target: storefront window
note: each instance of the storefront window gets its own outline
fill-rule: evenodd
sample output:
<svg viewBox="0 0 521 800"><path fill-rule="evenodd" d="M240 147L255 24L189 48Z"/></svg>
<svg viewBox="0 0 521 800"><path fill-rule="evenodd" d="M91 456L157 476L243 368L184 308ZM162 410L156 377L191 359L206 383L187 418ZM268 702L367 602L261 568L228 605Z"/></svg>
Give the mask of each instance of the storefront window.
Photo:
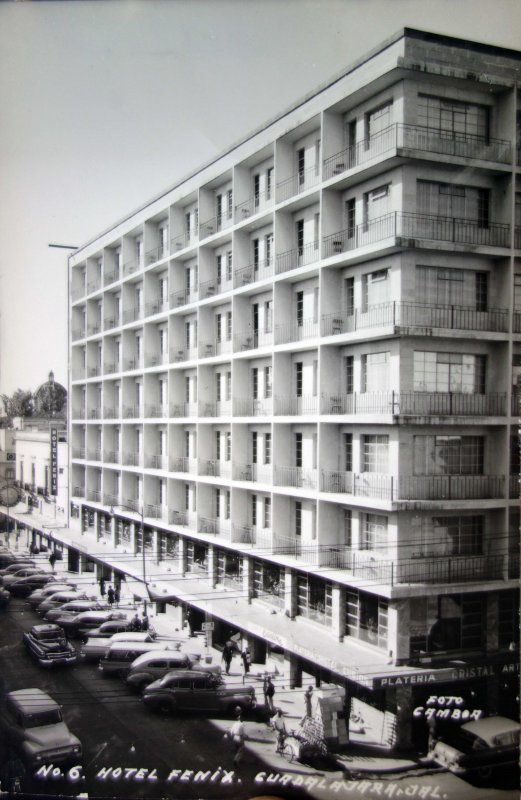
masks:
<svg viewBox="0 0 521 800"><path fill-rule="evenodd" d="M257 560L253 564L254 571L253 580L254 584L253 589L253 596L279 608L283 608L284 604L284 585L285 573L283 568Z"/></svg>
<svg viewBox="0 0 521 800"><path fill-rule="evenodd" d="M469 649L480 649L483 643L484 613L483 595L469 594L467 595L453 595L423 598L415 598L411 605L410 643L411 655L417 655L425 653L436 653Z"/></svg>
<svg viewBox="0 0 521 800"><path fill-rule="evenodd" d="M381 648L387 648L387 633L388 603L386 599L360 591L348 591L347 596L347 634Z"/></svg>

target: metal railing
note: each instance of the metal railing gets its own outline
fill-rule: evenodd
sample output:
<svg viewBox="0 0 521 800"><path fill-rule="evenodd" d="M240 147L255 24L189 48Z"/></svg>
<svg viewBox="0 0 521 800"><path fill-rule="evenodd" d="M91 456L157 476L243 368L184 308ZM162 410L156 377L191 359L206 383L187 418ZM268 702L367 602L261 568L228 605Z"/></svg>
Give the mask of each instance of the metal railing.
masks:
<svg viewBox="0 0 521 800"><path fill-rule="evenodd" d="M145 357L145 362L146 366L156 366L168 364L170 361L170 356L168 352L162 353L147 354Z"/></svg>
<svg viewBox="0 0 521 800"><path fill-rule="evenodd" d="M85 337L85 328L73 328L72 333L72 340L75 341L77 340Z"/></svg>
<svg viewBox="0 0 521 800"><path fill-rule="evenodd" d="M133 259L123 264L123 276L127 276L132 274L138 271L142 267L142 263L137 259Z"/></svg>
<svg viewBox="0 0 521 800"><path fill-rule="evenodd" d="M199 236L200 240L211 236L229 226L233 223L233 213L228 213L227 209L223 214L214 216L208 220L199 224Z"/></svg>
<svg viewBox="0 0 521 800"><path fill-rule="evenodd" d="M169 516L169 523L175 525L180 525L186 527L188 524L188 512L185 511L171 510Z"/></svg>
<svg viewBox="0 0 521 800"><path fill-rule="evenodd" d="M145 416L148 418L167 418L170 416L169 409L168 405L145 405Z"/></svg>
<svg viewBox="0 0 521 800"><path fill-rule="evenodd" d="M276 190L277 202L282 202L292 197L318 185L320 181L320 164L318 161L316 164L306 169L299 171L283 181L277 183Z"/></svg>
<svg viewBox="0 0 521 800"><path fill-rule="evenodd" d="M149 265L164 258L168 255L168 250L163 245L159 245L146 252L145 257L145 261L146 265Z"/></svg>
<svg viewBox="0 0 521 800"><path fill-rule="evenodd" d="M200 401L198 407L198 415L204 417L214 417L227 416L231 415L232 405L231 400L223 400L225 401L206 402Z"/></svg>
<svg viewBox="0 0 521 800"><path fill-rule="evenodd" d="M198 519L197 530L201 533L217 535L220 530L220 520L215 518L210 518L199 516Z"/></svg>
<svg viewBox="0 0 521 800"><path fill-rule="evenodd" d="M105 462L109 463L118 464L119 462L120 456L120 452L118 451L107 451L104 456L104 458Z"/></svg>
<svg viewBox="0 0 521 800"><path fill-rule="evenodd" d="M79 287L75 287L71 292L71 298L73 302L74 302L85 296L86 292L86 290L85 285Z"/></svg>
<svg viewBox="0 0 521 800"><path fill-rule="evenodd" d="M101 496L102 498L101 492L100 490L88 489L87 492L87 499L90 501L97 502L101 502Z"/></svg>
<svg viewBox="0 0 521 800"><path fill-rule="evenodd" d="M112 315L112 316L104 318L104 329L107 330L116 327L120 324L118 315Z"/></svg>
<svg viewBox="0 0 521 800"><path fill-rule="evenodd" d="M443 155L484 160L500 163L511 163L511 145L510 141L474 135L452 132L423 126L395 123L372 137L363 140L325 159L323 163L323 176L324 180L341 174L347 170L364 165L367 162L387 154L399 148L405 148Z"/></svg>
<svg viewBox="0 0 521 800"><path fill-rule="evenodd" d="M93 324L89 324L87 329L88 333L88 337L89 336L95 335L101 332L101 320Z"/></svg>
<svg viewBox="0 0 521 800"><path fill-rule="evenodd" d="M123 454L123 464L126 466L142 466L142 454L137 452L127 452Z"/></svg>
<svg viewBox="0 0 521 800"><path fill-rule="evenodd" d="M171 459L171 471L175 472L179 472L197 474L197 459L188 457L176 457Z"/></svg>
<svg viewBox="0 0 521 800"><path fill-rule="evenodd" d="M274 484L280 486L289 486L297 488L302 488L317 489L318 485L318 472L316 469L290 466L281 466L275 465L274 470Z"/></svg>
<svg viewBox="0 0 521 800"><path fill-rule="evenodd" d="M245 201L235 206L235 221L238 223L246 219L255 214L262 212L273 205L273 193L271 192L262 191L255 194L250 197Z"/></svg>
<svg viewBox="0 0 521 800"><path fill-rule="evenodd" d="M256 530L253 526L239 525L232 523L231 534L231 542L236 543L254 545L256 544Z"/></svg>
<svg viewBox="0 0 521 800"><path fill-rule="evenodd" d="M189 291L185 290L187 289L177 291L170 294L171 307L174 308L189 304L195 302L199 299L199 292L198 288L195 288Z"/></svg>
<svg viewBox="0 0 521 800"><path fill-rule="evenodd" d="M289 271L305 266L307 266L318 261L320 257L320 242L317 240L278 254L276 257L276 274L280 274Z"/></svg>
<svg viewBox="0 0 521 800"><path fill-rule="evenodd" d="M252 332L250 329L242 333L238 333L234 334L234 349L236 352L259 348L265 346L271 346L273 343L273 330Z"/></svg>
<svg viewBox="0 0 521 800"><path fill-rule="evenodd" d="M215 339L208 341L200 341L199 346L199 358L210 357L226 353L230 353L232 350L232 339Z"/></svg>
<svg viewBox="0 0 521 800"><path fill-rule="evenodd" d="M273 407L273 403L272 398L261 399L243 398L234 398L233 403L233 413L237 416L271 416Z"/></svg>
<svg viewBox="0 0 521 800"><path fill-rule="evenodd" d="M124 324L133 322L141 319L143 311L141 307L134 306L123 310L122 315L122 319Z"/></svg>
<svg viewBox="0 0 521 800"><path fill-rule="evenodd" d="M267 483L271 483L272 479L272 469L271 465L267 464L241 463L233 462L233 480Z"/></svg>
<svg viewBox="0 0 521 800"><path fill-rule="evenodd" d="M321 491L347 493L353 496L366 497L390 501L433 500L494 499L504 497L505 487L505 476L485 475L449 475L399 476L375 473L356 473L333 470L321 470Z"/></svg>
<svg viewBox="0 0 521 800"><path fill-rule="evenodd" d="M195 401L191 403L180 403L172 404L170 411L172 417L190 417L198 415L198 405Z"/></svg>
<svg viewBox="0 0 521 800"><path fill-rule="evenodd" d="M195 245L198 241L198 237L197 230L185 230L184 232L176 236L171 239L171 248L174 253L179 250Z"/></svg>
<svg viewBox="0 0 521 800"><path fill-rule="evenodd" d="M255 282L273 277L274 271L274 258L262 260L234 271L234 288L238 288Z"/></svg>
<svg viewBox="0 0 521 800"><path fill-rule="evenodd" d="M273 413L276 415L310 415L318 413L318 396L291 396L287 397L275 396L273 406Z"/></svg>
<svg viewBox="0 0 521 800"><path fill-rule="evenodd" d="M106 272L104 276L104 282L105 286L106 286L119 280L119 269L115 268L115 269Z"/></svg>
<svg viewBox="0 0 521 800"><path fill-rule="evenodd" d="M351 314L336 312L322 316L322 336L339 335L373 327L396 327L415 328L418 335L429 335L431 329L468 330L498 332L508 332L508 311L504 309L492 309L481 311L469 307L449 306L401 301L391 301L370 306L365 309L354 309Z"/></svg>
<svg viewBox="0 0 521 800"><path fill-rule="evenodd" d="M199 475L211 477L219 477L229 479L232 474L231 461L225 461L214 459L199 459L198 467L199 469Z"/></svg>
<svg viewBox="0 0 521 800"><path fill-rule="evenodd" d="M139 418L143 417L144 413L144 406L138 405L133 406L123 406L123 418L127 419L134 418Z"/></svg>
<svg viewBox="0 0 521 800"><path fill-rule="evenodd" d="M477 394L450 392L406 392L385 391L366 393L354 393L343 395L321 395L321 410L323 414L386 414L399 415L502 416L506 415L506 393Z"/></svg>
<svg viewBox="0 0 521 800"><path fill-rule="evenodd" d="M299 322L295 320L276 325L274 331L274 338L275 344L283 344L291 342L300 341L316 337L320 335L320 327L318 322L311 318L309 319L304 319Z"/></svg>
<svg viewBox="0 0 521 800"><path fill-rule="evenodd" d="M146 316L150 316L170 310L169 309L169 305L167 299L157 299L157 300L149 302L145 304L145 312Z"/></svg>
<svg viewBox="0 0 521 800"><path fill-rule="evenodd" d="M146 457L146 463L148 468L165 471L168 470L168 457L165 455L152 454Z"/></svg>

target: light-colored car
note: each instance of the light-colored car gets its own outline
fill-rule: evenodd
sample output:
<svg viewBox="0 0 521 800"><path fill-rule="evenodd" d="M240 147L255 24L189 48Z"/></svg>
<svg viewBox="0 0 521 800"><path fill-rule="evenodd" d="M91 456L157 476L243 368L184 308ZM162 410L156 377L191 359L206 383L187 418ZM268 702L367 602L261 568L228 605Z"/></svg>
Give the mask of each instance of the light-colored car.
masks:
<svg viewBox="0 0 521 800"><path fill-rule="evenodd" d="M22 561L16 561L11 564L0 570L0 583L3 583L3 579L8 575L11 575L27 567L34 567L34 561L30 560L24 560Z"/></svg>
<svg viewBox="0 0 521 800"><path fill-rule="evenodd" d="M43 617L50 609L60 607L66 603L76 600L87 600L91 599L83 592L68 588L63 590L59 590L55 593L51 594L46 598L45 597L35 610Z"/></svg>
<svg viewBox="0 0 521 800"><path fill-rule="evenodd" d="M156 633L150 630L146 632L125 632L114 634L107 638L97 636L93 637L89 634L87 641L80 647L80 656L87 661L99 661L99 659L104 657L106 653L112 644L125 642L132 643L148 643L153 642L156 638Z"/></svg>
<svg viewBox="0 0 521 800"><path fill-rule="evenodd" d="M502 716L492 716L469 722L457 727L435 742L429 754L433 761L457 775L476 773L482 777L487 777L493 770L519 761L520 726L518 722Z"/></svg>
<svg viewBox="0 0 521 800"><path fill-rule="evenodd" d="M95 610L103 610L108 608L108 604L98 602L89 600L77 600L63 604L61 607L52 609L45 614L44 619L50 622L56 622L60 619L67 617L72 617L84 611ZM61 625L61 622L56 623Z"/></svg>
<svg viewBox="0 0 521 800"><path fill-rule="evenodd" d="M26 566L14 572L4 576L3 583L3 587L7 589L14 583L19 579L39 574L43 574L44 570L38 567L30 566Z"/></svg>
<svg viewBox="0 0 521 800"><path fill-rule="evenodd" d="M167 650L160 650L141 654L131 665L126 677L126 683L136 690L141 691L152 682L161 678L172 670L195 670L217 675L221 674L221 666L204 665L200 663L200 654L180 652L174 652Z"/></svg>
<svg viewBox="0 0 521 800"><path fill-rule="evenodd" d="M69 729L64 721L60 705L48 695L38 688L28 688L8 693L0 709L0 730L9 747L14 749L27 767L34 769L45 763L61 764L73 761L77 763L82 754L81 742Z"/></svg>
<svg viewBox="0 0 521 800"><path fill-rule="evenodd" d="M33 592L28 596L27 600L30 605L35 608L48 597L52 594L61 591L72 591L76 589L75 584L57 582L56 584L46 586Z"/></svg>
<svg viewBox="0 0 521 800"><path fill-rule="evenodd" d="M118 642L111 645L105 654L100 660L99 667L104 675L111 675L115 674L120 677L125 678L132 664L138 657L144 653L155 651L173 650L178 651L181 643L172 641L168 643L164 642Z"/></svg>
<svg viewBox="0 0 521 800"><path fill-rule="evenodd" d="M93 609L85 611L71 617L59 617L56 623L62 625L68 636L73 637L85 638L89 633L90 630L97 627L105 621L114 620L125 620L127 617L123 611L113 610L109 609Z"/></svg>

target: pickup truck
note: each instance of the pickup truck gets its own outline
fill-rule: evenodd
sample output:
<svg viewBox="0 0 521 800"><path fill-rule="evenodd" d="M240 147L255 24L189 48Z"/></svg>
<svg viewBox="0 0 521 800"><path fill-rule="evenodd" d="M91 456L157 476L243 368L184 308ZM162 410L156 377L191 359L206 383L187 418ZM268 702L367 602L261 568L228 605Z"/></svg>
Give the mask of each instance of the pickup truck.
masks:
<svg viewBox="0 0 521 800"><path fill-rule="evenodd" d="M30 631L24 633L22 637L22 641L28 652L41 666L49 667L57 665L76 663L77 659L76 651L73 645L69 643L62 628L53 624L42 624L31 627Z"/></svg>

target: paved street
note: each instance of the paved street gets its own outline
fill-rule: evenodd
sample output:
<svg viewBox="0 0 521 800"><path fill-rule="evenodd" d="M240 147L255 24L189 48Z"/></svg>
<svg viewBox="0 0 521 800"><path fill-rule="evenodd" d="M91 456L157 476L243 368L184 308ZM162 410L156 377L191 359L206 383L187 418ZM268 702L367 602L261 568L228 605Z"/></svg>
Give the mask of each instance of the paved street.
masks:
<svg viewBox="0 0 521 800"><path fill-rule="evenodd" d="M503 789L493 786L479 788L448 773L422 766L414 770L391 773L393 760L347 755L343 762L345 767L365 771L354 781L347 781L341 771L326 764L315 765L289 764L274 752L274 736L263 721L250 717L246 722L248 738L245 757L240 769L233 772L232 755L223 734L231 723L226 719L206 719L202 716L155 713L145 708L118 678L103 678L95 664L79 664L73 667L52 671L41 668L28 656L21 643L22 632L41 620L23 600L12 600L10 611L2 613L0 629L0 668L2 692L35 686L42 688L63 705L66 722L82 741L84 754L80 773L65 769L59 778L23 776L23 791L47 794L88 792L90 797L113 796L140 798L180 797L245 798L259 794L274 794L286 798L314 797L318 800L347 796L358 798L376 795L387 797L420 797L426 800L493 800L498 797L513 800L516 778L501 777ZM4 750L0 755L0 765L6 761ZM233 674L229 680L236 681L239 677Z"/></svg>

